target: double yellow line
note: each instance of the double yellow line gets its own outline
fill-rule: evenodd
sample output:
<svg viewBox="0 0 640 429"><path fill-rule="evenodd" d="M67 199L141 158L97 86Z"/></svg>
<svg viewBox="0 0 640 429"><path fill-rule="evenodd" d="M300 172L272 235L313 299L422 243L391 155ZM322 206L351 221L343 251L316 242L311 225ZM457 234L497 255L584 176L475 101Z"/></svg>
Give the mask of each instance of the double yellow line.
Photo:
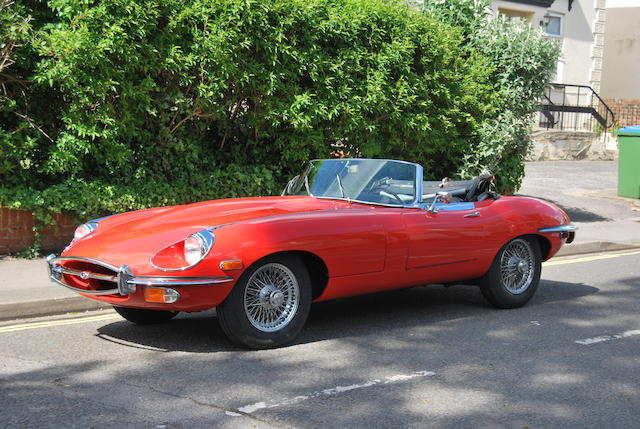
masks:
<svg viewBox="0 0 640 429"><path fill-rule="evenodd" d="M111 320L121 318L116 314L106 314L100 315L81 317L70 319L18 324L0 327L0 333L6 333L32 329L60 326ZM623 253L604 254L580 257L571 259L555 260L543 263L543 266L551 266L594 261L598 260L609 259L640 254L640 251Z"/></svg>
<svg viewBox="0 0 640 429"><path fill-rule="evenodd" d="M543 266L550 266L568 264L572 263L587 262L599 260L616 258L620 257L640 254L640 251L635 251L633 252L624 253L608 254L602 254L598 255L581 257L577 258L561 260L554 260L542 263Z"/></svg>
<svg viewBox="0 0 640 429"><path fill-rule="evenodd" d="M92 322L97 321L104 321L119 318L121 317L116 314L107 314L105 315L89 316L70 319L59 320L40 322L28 323L4 326L5 327L0 327L0 333L5 333L25 330L42 328L68 325Z"/></svg>

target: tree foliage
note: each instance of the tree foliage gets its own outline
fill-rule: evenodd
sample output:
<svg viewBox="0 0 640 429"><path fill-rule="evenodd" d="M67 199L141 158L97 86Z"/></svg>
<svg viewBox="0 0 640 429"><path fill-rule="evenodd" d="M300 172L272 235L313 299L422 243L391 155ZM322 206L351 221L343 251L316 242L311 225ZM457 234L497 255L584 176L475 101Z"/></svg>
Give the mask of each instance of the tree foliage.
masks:
<svg viewBox="0 0 640 429"><path fill-rule="evenodd" d="M538 98L542 95L544 84L550 81L560 54L560 46L556 41L546 38L538 28L534 28L526 22L510 20L503 16L492 17L489 7L491 0L423 0L422 5L427 14L462 29L465 36L463 43L470 49L486 59L493 72L489 78L494 91L493 103L497 107L496 115L485 119L481 127L478 140L474 142L458 167L460 176L470 177L485 172L493 172L498 176L502 189L516 190L520 185L524 174L524 159L531 145L531 129L533 125L533 115L538 109Z"/></svg>
<svg viewBox="0 0 640 429"><path fill-rule="evenodd" d="M336 153L358 156L399 158L422 163L430 177L437 179L457 171L466 176L497 165L503 186L516 186L520 177L516 166L522 164L522 146L512 146L526 136L507 132L506 122L518 128L529 112L537 83L549 66L536 57L525 65L525 57L539 48L524 49L524 39L537 35L495 20L478 32L477 0L458 1L468 9L440 9L448 18L422 13L397 0L83 0L29 0L2 22L26 22L28 44L17 44L11 55L16 61L9 67L21 83L5 94L8 101L0 110L0 203L32 210L69 212L84 217L157 205L176 204L213 198L274 193L311 158L331 157ZM490 25L501 25L515 40L488 37ZM515 95L530 101L516 106ZM500 51L517 48L511 55Z"/></svg>

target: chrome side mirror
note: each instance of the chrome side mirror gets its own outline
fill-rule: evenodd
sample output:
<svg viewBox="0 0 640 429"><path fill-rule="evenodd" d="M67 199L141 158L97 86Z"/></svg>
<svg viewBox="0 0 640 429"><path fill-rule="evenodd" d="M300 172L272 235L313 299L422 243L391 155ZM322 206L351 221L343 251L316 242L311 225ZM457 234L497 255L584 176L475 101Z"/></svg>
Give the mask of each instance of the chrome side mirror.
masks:
<svg viewBox="0 0 640 429"><path fill-rule="evenodd" d="M430 213L437 213L438 211L435 206L437 202L442 201L447 202L445 201L449 201L451 196L449 192L443 191L442 191L437 192L437 193L428 209L429 214Z"/></svg>

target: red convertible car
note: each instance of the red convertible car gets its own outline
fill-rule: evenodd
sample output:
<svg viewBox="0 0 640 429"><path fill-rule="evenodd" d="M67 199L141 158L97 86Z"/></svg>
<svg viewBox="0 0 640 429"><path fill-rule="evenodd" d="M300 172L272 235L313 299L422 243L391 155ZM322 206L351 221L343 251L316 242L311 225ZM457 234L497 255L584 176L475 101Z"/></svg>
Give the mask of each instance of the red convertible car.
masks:
<svg viewBox="0 0 640 429"><path fill-rule="evenodd" d="M126 320L141 324L167 321L181 311L192 312L216 308L220 326L233 342L252 348L276 347L292 341L303 328L312 302L433 283L477 283L484 297L497 308L514 308L526 304L536 291L541 273L541 262L552 257L563 244L573 241L575 228L562 210L549 202L527 197L499 196L492 187L493 176L481 176L465 182L423 182L423 169L419 164L392 160L364 159L313 160L302 174L290 180L282 196L215 200L180 206L153 208L95 219L77 227L74 238L60 256L51 255L47 258L51 280L90 298L110 303Z"/></svg>

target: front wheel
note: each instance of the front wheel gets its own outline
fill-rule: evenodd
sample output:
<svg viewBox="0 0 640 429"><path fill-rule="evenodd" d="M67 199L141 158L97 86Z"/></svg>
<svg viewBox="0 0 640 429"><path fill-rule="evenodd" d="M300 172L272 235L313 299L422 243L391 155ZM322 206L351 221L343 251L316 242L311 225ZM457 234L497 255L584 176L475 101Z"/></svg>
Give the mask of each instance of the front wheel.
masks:
<svg viewBox="0 0 640 429"><path fill-rule="evenodd" d="M117 312L125 319L133 323L142 325L159 323L170 320L178 314L178 312L171 311L155 310L132 308L113 306L116 312Z"/></svg>
<svg viewBox="0 0 640 429"><path fill-rule="evenodd" d="M311 286L308 271L300 259L292 255L278 255L280 256L266 258L250 267L241 277L225 301L217 307L217 315L221 328L234 343L251 348L260 349L277 347L293 341L303 327L309 313L311 300Z"/></svg>
<svg viewBox="0 0 640 429"><path fill-rule="evenodd" d="M541 273L541 265L542 259L540 247L538 241L530 237L520 237L510 241L502 247L496 256L489 271L480 280L481 292L487 301L498 308L516 308L525 305L532 297L537 289Z"/></svg>

